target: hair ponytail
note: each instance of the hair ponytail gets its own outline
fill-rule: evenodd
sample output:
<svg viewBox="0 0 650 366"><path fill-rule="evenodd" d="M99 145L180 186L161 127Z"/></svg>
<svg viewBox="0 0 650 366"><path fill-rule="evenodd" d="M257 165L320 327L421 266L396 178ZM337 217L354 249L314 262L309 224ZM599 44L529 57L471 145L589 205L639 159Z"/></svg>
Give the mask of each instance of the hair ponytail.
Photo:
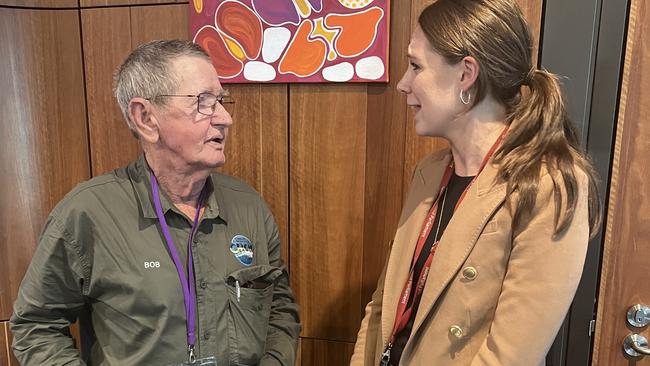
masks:
<svg viewBox="0 0 650 366"><path fill-rule="evenodd" d="M542 168L548 171L554 184L555 217L554 230L555 235L562 233L572 221L577 203L578 184L576 176L576 167L587 175L589 184L589 217L590 235L594 234L600 222L600 205L598 194L596 174L590 161L580 147L578 136L573 125L568 117L557 76L545 70L532 70L524 80L520 96L511 110L509 134L495 155L494 161L500 165L499 172L500 177L508 182L508 192L516 191L519 197L513 215L513 225L516 229L530 216L535 205ZM562 198L562 191L566 196Z"/></svg>

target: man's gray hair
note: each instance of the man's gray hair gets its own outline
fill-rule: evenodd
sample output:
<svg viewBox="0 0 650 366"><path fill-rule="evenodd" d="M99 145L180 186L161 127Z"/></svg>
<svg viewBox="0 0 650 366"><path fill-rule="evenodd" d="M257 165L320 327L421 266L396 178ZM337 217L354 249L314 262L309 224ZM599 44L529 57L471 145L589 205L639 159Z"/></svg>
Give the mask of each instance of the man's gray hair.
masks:
<svg viewBox="0 0 650 366"><path fill-rule="evenodd" d="M210 61L210 57L202 47L190 41L184 40L155 40L139 46L132 52L118 69L114 77L114 94L129 128L137 139L138 137L133 121L129 118L128 107L130 100L135 97L148 98L153 104L164 105L165 99L159 95L174 94L178 88L179 80L178 75L173 74L172 63L175 59L184 56L191 56L203 58Z"/></svg>

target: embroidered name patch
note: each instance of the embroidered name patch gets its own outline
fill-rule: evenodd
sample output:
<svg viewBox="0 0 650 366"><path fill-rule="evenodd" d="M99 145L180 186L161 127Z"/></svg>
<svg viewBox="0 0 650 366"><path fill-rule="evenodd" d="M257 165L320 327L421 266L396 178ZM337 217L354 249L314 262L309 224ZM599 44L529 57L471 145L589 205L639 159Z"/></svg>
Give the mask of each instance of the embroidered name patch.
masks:
<svg viewBox="0 0 650 366"><path fill-rule="evenodd" d="M236 235L232 238L230 246L230 250L234 255L237 260L241 263L246 266L250 266L253 261L253 245L251 241L246 237L242 235Z"/></svg>

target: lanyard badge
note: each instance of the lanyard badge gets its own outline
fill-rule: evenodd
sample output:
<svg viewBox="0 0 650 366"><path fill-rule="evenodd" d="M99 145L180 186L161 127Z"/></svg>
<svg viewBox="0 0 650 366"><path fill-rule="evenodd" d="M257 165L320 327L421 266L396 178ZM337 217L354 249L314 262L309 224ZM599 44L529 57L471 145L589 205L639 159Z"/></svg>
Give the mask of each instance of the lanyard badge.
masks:
<svg viewBox="0 0 650 366"><path fill-rule="evenodd" d="M150 179L154 204L156 212L166 244L179 276L183 293L187 327L188 362L174 365L189 365L216 366L216 361L215 357L208 357L201 359L197 359L195 354L196 334L196 316L195 312L196 298L192 250L191 251L192 240L197 229L204 197L205 189L200 194L193 223L187 243L187 273L184 269L179 255L171 235L163 212L161 203L158 183L155 175L151 171Z"/></svg>

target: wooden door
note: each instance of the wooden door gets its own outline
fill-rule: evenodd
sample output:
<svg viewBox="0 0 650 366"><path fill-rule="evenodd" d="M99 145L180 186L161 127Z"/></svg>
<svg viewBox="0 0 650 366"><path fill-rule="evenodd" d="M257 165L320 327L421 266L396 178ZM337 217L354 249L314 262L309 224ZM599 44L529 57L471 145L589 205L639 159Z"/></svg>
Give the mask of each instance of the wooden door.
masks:
<svg viewBox="0 0 650 366"><path fill-rule="evenodd" d="M647 161L650 154L650 125L646 117L650 114L650 4L645 0L631 0L624 68L611 179L608 213L606 222L601 281L597 310L596 330L592 366L650 365L650 356L629 359L623 354L622 343L627 335L634 333L650 338L650 327L635 328L627 324L626 313L629 307L638 303L650 305L650 166Z"/></svg>

